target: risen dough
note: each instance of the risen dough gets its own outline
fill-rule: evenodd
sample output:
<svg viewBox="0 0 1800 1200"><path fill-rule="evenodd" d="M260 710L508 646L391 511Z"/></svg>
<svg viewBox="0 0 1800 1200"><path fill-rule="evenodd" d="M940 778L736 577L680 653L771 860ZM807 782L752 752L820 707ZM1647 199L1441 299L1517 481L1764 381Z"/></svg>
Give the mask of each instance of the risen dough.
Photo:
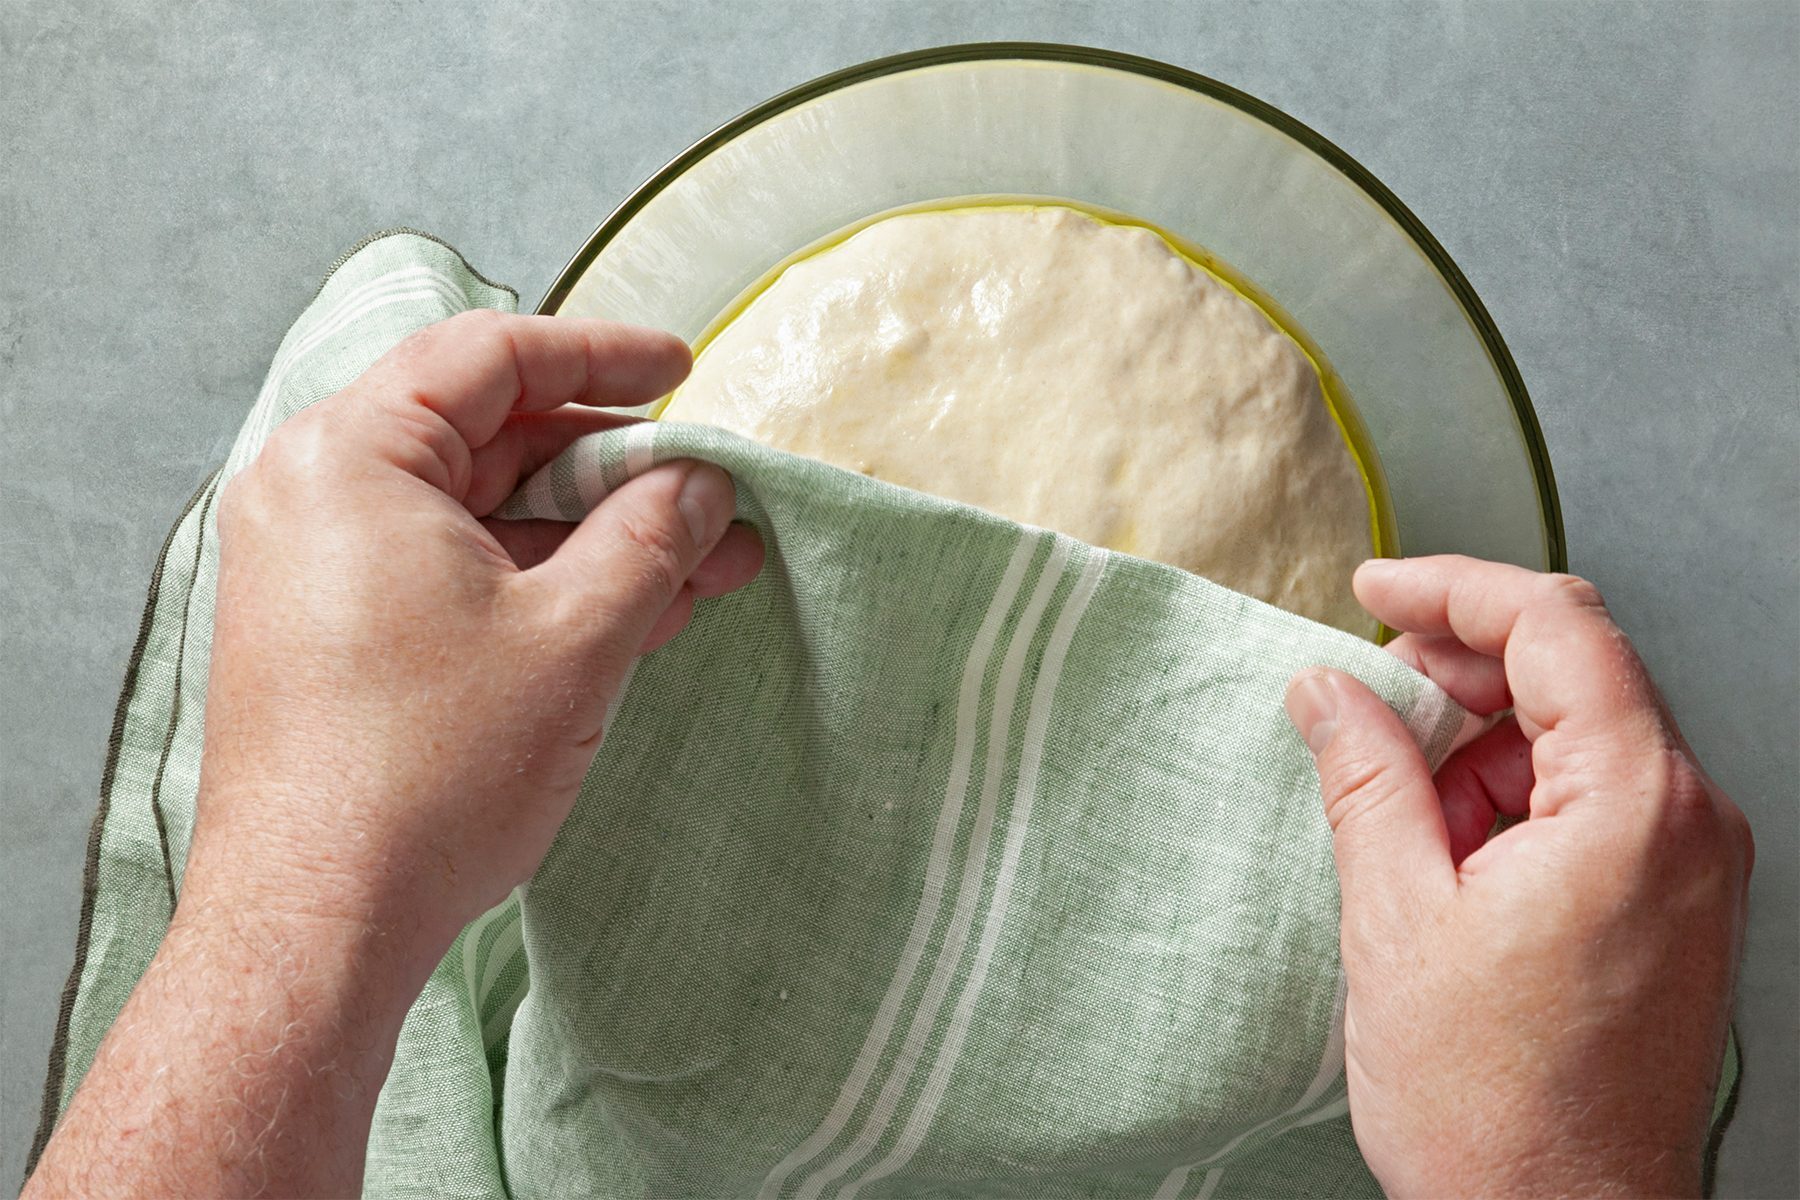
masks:
<svg viewBox="0 0 1800 1200"><path fill-rule="evenodd" d="M707 346L663 417L719 425L774 446L1192 571L1295 612L1367 635L1374 627L1351 596L1349 575L1371 551L1369 506L1360 473L1322 396L1319 377L1302 351L1255 306L1144 228L1107 224L1064 207L962 208L892 217L792 266Z"/></svg>

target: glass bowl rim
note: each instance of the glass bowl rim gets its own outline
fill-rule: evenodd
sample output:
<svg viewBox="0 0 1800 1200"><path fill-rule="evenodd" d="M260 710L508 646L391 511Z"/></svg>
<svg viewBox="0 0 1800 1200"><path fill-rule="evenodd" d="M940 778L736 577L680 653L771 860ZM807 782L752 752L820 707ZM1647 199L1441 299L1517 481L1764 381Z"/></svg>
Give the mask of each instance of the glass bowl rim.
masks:
<svg viewBox="0 0 1800 1200"><path fill-rule="evenodd" d="M1484 347L1514 409L1536 484L1548 569L1567 571L1567 550L1558 492L1542 430L1523 380L1501 334L1467 278L1438 240L1399 198L1355 158L1315 130L1267 102L1213 78L1146 57L1089 46L1041 42L995 41L929 47L878 58L822 75L771 97L716 127L666 163L605 217L561 270L534 311L553 316L600 253L647 204L702 158L772 117L847 86L922 68L983 61L1041 61L1112 69L1174 85L1230 105L1301 144L1346 177L1386 212L1427 258L1451 292Z"/></svg>

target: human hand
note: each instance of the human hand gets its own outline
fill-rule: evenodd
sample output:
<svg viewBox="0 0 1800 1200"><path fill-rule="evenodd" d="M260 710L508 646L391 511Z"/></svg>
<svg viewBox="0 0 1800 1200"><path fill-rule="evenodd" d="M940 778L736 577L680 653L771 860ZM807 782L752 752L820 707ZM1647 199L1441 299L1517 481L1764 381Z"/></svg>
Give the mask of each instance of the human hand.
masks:
<svg viewBox="0 0 1800 1200"><path fill-rule="evenodd" d="M1389 1195L1699 1195L1704 1146L1727 1033L1753 850L1746 819L1699 767L1633 649L1588 583L1462 557L1367 562L1355 576L1356 596L1373 615L1403 634L1389 647L1475 713L1514 712L1431 774L1403 725L1376 696L1346 674L1304 671L1289 685L1287 711L1315 754L1340 877L1349 1101L1358 1147ZM1487 839L1496 816L1531 818Z"/></svg>
<svg viewBox="0 0 1800 1200"><path fill-rule="evenodd" d="M27 1195L338 1195L358 1192L371 1115L407 1010L459 929L532 873L572 805L631 661L679 632L696 600L741 587L761 568L762 547L752 530L730 525L735 499L730 479L713 465L666 463L619 487L579 524L485 520L520 481L580 435L627 421L583 406L645 403L675 386L689 367L687 347L665 334L596 322L474 313L428 327L393 350L350 386L285 423L219 499L220 570L196 828L170 930L103 1042L27 1186Z"/></svg>
<svg viewBox="0 0 1800 1200"><path fill-rule="evenodd" d="M510 316L478 310L430 327L395 348L348 388L287 421L219 500L221 563L200 797L184 891L227 890L232 899L353 917L382 926L420 983L459 929L532 873L570 809L599 741L610 703L634 657L675 636L697 599L739 588L760 570L762 547L751 529L734 525L731 480L714 465L666 463L617 489L580 524L484 520L524 478L581 435L629 420L582 406L643 404L677 385L690 364L687 346L667 334L592 321Z"/></svg>

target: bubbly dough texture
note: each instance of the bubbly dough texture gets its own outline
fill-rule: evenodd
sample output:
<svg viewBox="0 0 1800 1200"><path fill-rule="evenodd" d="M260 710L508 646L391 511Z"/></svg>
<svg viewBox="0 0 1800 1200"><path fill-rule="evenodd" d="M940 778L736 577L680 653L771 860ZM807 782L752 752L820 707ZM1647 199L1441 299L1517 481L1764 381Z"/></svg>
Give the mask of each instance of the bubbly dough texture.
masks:
<svg viewBox="0 0 1800 1200"><path fill-rule="evenodd" d="M1107 224L1065 207L955 209L892 217L788 268L709 344L662 416L724 427L770 445L1192 571L1295 612L1367 636L1376 628L1351 597L1350 573L1371 551L1370 510L1361 474L1324 400L1318 375L1298 345L1230 286L1191 264L1148 229Z"/></svg>

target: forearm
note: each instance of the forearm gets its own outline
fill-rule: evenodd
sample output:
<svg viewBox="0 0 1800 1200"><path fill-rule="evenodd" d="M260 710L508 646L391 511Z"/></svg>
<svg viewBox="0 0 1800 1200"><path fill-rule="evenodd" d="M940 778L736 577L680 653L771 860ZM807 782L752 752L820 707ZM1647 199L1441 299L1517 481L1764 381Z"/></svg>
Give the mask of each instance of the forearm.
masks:
<svg viewBox="0 0 1800 1200"><path fill-rule="evenodd" d="M26 1197L61 1195L352 1195L359 1191L370 1118L406 1011L420 984L417 968L397 961L380 930L343 918L275 911L189 890L166 939L105 1040L26 1190Z"/></svg>

